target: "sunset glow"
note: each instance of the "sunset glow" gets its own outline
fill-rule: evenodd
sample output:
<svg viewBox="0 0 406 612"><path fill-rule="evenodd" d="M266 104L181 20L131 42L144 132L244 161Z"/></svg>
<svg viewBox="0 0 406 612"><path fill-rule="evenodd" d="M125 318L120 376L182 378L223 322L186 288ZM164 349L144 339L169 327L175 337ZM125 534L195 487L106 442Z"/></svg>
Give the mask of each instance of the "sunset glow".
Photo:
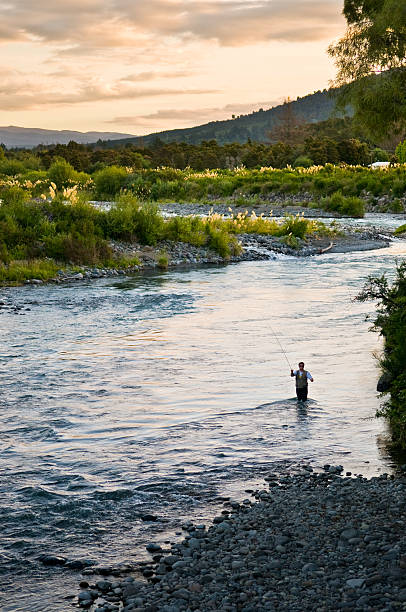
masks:
<svg viewBox="0 0 406 612"><path fill-rule="evenodd" d="M11 0L0 4L1 76L3 85L0 91L1 125L63 129L114 131L142 134L168 129L195 125L276 105L288 96L292 98L326 88L334 75L334 67L326 52L327 45L343 33L345 24L341 13L343 0L111 0L66 0L63 4L47 0Z"/></svg>

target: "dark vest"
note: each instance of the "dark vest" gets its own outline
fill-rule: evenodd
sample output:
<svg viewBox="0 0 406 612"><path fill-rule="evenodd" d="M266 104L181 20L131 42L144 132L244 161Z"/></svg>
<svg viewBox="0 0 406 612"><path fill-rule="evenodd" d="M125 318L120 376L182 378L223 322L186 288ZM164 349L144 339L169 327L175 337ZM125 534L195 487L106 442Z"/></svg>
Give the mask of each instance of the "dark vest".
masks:
<svg viewBox="0 0 406 612"><path fill-rule="evenodd" d="M295 375L296 379L296 387L299 388L305 388L308 386L307 371L303 370L302 376L299 375L299 369Z"/></svg>

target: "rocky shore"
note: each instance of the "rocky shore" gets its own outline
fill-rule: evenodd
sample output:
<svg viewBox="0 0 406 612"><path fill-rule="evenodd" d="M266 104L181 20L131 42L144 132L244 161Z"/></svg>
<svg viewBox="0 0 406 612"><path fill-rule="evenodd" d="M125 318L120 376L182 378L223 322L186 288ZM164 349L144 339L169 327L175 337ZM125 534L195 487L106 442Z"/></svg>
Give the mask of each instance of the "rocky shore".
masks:
<svg viewBox="0 0 406 612"><path fill-rule="evenodd" d="M243 249L240 254L224 258L214 251L206 247L199 247L180 242L162 241L153 247L115 241L109 244L115 256L136 259L138 263L123 267L100 268L91 266L69 267L59 270L57 276L46 282L57 283L74 282L99 278L129 275L142 271L204 265L217 265L247 261L271 260L276 258L280 255L286 255L296 257L306 257L318 255L328 252L346 252L378 249L389 246L391 238L389 233L385 234L374 229L352 230L348 229L331 238L316 236L301 240L297 239L298 246L294 248L286 244L283 238L271 236L252 234L242 234L237 237ZM26 284L35 285L44 284L40 279L26 280Z"/></svg>
<svg viewBox="0 0 406 612"><path fill-rule="evenodd" d="M160 205L161 210L167 214L185 215L194 214L207 215L212 208L216 213L230 215L229 207L237 212L248 208L249 211L254 210L258 216L262 214L267 215L271 213L275 217L282 217L288 215L295 215L299 212L308 218L342 218L340 214L333 211L328 211L317 207L314 194L307 192L302 192L298 194L289 194L273 193L266 196L240 197L236 200L232 197L227 200L218 201L216 200L198 203L170 202ZM404 218L406 213L406 197L394 198L391 194L377 197L372 194L367 194L361 197L364 202L366 212L377 213L398 213L400 218ZM107 206L111 206L111 203L103 203Z"/></svg>
<svg viewBox="0 0 406 612"><path fill-rule="evenodd" d="M183 540L172 544L170 549L162 549L160 543L152 542L146 546L151 555L151 563L145 562L140 573L123 579L110 577L82 580L78 602L82 608L104 612L119 610L126 612L204 612L208 611L249 612L280 610L292 612L323 612L340 610L373 612L406 609L406 543L405 520L406 476L393 477L386 474L368 479L348 473L344 476L342 467L325 465L321 471L314 471L309 464L289 473L271 473L265 476L267 487L252 492L252 498L241 502L225 501L223 511L208 527L187 522L181 526L187 534Z"/></svg>

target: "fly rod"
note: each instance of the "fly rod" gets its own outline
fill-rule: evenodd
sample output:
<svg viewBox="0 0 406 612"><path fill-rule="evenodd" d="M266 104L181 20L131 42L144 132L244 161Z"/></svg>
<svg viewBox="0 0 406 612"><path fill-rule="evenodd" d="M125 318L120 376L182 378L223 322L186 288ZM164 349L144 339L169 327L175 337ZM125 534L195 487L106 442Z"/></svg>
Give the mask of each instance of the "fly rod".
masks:
<svg viewBox="0 0 406 612"><path fill-rule="evenodd" d="M274 336L277 341L282 352L289 366L289 369L293 370L292 369L292 368L289 361L285 351L278 337L272 327L270 328Z"/></svg>

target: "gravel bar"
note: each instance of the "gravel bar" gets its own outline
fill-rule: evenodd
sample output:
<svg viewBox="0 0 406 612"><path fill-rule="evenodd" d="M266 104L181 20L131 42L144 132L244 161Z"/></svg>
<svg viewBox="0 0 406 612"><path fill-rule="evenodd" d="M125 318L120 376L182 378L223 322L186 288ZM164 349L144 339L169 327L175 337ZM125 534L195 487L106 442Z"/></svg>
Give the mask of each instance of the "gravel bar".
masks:
<svg viewBox="0 0 406 612"><path fill-rule="evenodd" d="M182 527L187 533L185 540L173 544L169 550L163 550L159 542L152 542L147 545L152 557L139 576L115 580L103 579L92 585L82 581L78 604L84 608L105 612L116 610L127 612L203 612L210 611L247 612L281 610L290 612L347 610L372 611L406 610L406 539L405 526L406 475L390 476L386 474L368 479L348 472L342 477L343 466L324 466L323 471L317 472L309 465L304 465L294 473L266 475L267 488L252 493L252 498L240 502L226 501L221 515L215 518L211 526L186 524Z"/></svg>

